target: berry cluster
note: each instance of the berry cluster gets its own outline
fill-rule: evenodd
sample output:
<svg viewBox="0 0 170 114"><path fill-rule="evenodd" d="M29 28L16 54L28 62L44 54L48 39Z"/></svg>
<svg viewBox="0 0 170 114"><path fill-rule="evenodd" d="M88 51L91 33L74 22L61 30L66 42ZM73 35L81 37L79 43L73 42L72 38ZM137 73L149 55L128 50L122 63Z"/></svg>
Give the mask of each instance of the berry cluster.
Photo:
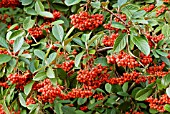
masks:
<svg viewBox="0 0 170 114"><path fill-rule="evenodd" d="M0 54L8 54L8 51L6 50L0 49Z"/></svg>
<svg viewBox="0 0 170 114"><path fill-rule="evenodd" d="M168 0L163 0L163 2L169 3L170 1Z"/></svg>
<svg viewBox="0 0 170 114"><path fill-rule="evenodd" d="M75 28L77 28L82 31L87 30L92 30L96 28L103 23L104 16L101 14L97 14L91 15L87 12L83 11L78 14L75 14L70 16L71 20L71 24L74 25Z"/></svg>
<svg viewBox="0 0 170 114"><path fill-rule="evenodd" d="M165 66L165 63L163 61L162 64L159 66L158 67L155 63L154 66L150 66L147 70L148 73L152 75L153 75L157 72L162 71Z"/></svg>
<svg viewBox="0 0 170 114"><path fill-rule="evenodd" d="M154 9L155 5L154 7L154 4L149 5L148 7L144 7L143 10L146 10L144 11L149 12Z"/></svg>
<svg viewBox="0 0 170 114"><path fill-rule="evenodd" d="M103 100L104 98L103 94L101 93L97 94L94 94L93 97L94 98L98 100Z"/></svg>
<svg viewBox="0 0 170 114"><path fill-rule="evenodd" d="M5 88L9 88L9 85L5 82L0 82L0 88L1 86Z"/></svg>
<svg viewBox="0 0 170 114"><path fill-rule="evenodd" d="M104 24L103 27L108 30L114 30L116 33L120 30L118 28L112 27L110 23L106 24Z"/></svg>
<svg viewBox="0 0 170 114"><path fill-rule="evenodd" d="M82 106L81 105L80 110L85 111L89 110L88 109L88 107L86 106Z"/></svg>
<svg viewBox="0 0 170 114"><path fill-rule="evenodd" d="M80 88L81 89L77 89L73 88L70 92L69 91L65 97L65 99L78 98L87 98L93 95L92 91L88 90L84 90Z"/></svg>
<svg viewBox="0 0 170 114"><path fill-rule="evenodd" d="M0 21L3 21L1 22L6 23L6 19L9 17L8 14L3 14L5 15L0 14Z"/></svg>
<svg viewBox="0 0 170 114"><path fill-rule="evenodd" d="M114 21L119 22L121 22L120 18L121 19L124 21L128 20L127 19L126 15L124 14L116 14L117 17L114 18ZM118 19L118 17L119 17L119 18Z"/></svg>
<svg viewBox="0 0 170 114"><path fill-rule="evenodd" d="M140 65L135 59L135 58L126 53L122 51L122 52L119 53L116 58L116 62L118 66L126 67L133 68L141 66Z"/></svg>
<svg viewBox="0 0 170 114"><path fill-rule="evenodd" d="M10 7L14 8L20 5L20 4L19 0L1 0L0 4L0 8L5 7Z"/></svg>
<svg viewBox="0 0 170 114"><path fill-rule="evenodd" d="M45 32L47 33L51 32L49 31L51 28L51 23L50 22L46 22L44 23L40 26L37 26L29 29L28 31L31 36L32 36L36 39L40 39L45 37L45 34L44 36L43 31L47 31Z"/></svg>
<svg viewBox="0 0 170 114"><path fill-rule="evenodd" d="M169 9L164 5L162 5L161 8L162 9L156 10L156 17L157 17L163 13L167 10Z"/></svg>
<svg viewBox="0 0 170 114"><path fill-rule="evenodd" d="M2 104L0 104L0 114L6 114L3 108Z"/></svg>
<svg viewBox="0 0 170 114"><path fill-rule="evenodd" d="M9 74L8 76L8 80L11 81L12 84L16 84L16 88L19 89L23 90L24 89L24 85L25 85L29 82L29 78L32 78L32 76L29 71L26 71L25 73L21 75L22 74L17 73L13 74Z"/></svg>
<svg viewBox="0 0 170 114"><path fill-rule="evenodd" d="M29 97L28 99L27 97L26 104L27 106L31 104L36 104L35 99L31 97Z"/></svg>
<svg viewBox="0 0 170 114"><path fill-rule="evenodd" d="M97 65L97 66L93 68L89 71L88 69L79 70L78 73L77 80L85 85L82 85L85 87L83 88L91 89L89 90L94 89L95 89L99 87L100 87L100 85L108 79L109 75L107 72L107 68L100 65Z"/></svg>
<svg viewBox="0 0 170 114"><path fill-rule="evenodd" d="M147 39L150 41L155 41L153 42L157 43L161 40L164 39L164 36L165 35L161 34L157 36L152 36L148 33L145 34Z"/></svg>
<svg viewBox="0 0 170 114"><path fill-rule="evenodd" d="M113 46L116 38L117 38L119 34L118 33L114 33L110 36L105 35L102 42L103 42L105 46Z"/></svg>
<svg viewBox="0 0 170 114"><path fill-rule="evenodd" d="M44 103L48 102L53 103L53 101L54 101L56 97L60 97L62 100L64 97L64 95L60 92L62 92L62 88L61 87L57 85L57 87L56 87L53 85L52 84L50 80L51 79L45 79L44 81L39 83L35 85L34 85L33 89L38 91L39 92L38 96L37 94L38 100L40 100Z"/></svg>
<svg viewBox="0 0 170 114"><path fill-rule="evenodd" d="M111 84L117 84L121 85L128 81L132 81L131 80L136 82L138 84L141 82L146 82L147 78L144 76L143 76L139 73L135 71L133 71L133 72L129 74L127 73L123 73L123 76L119 77L120 78L115 77L108 79L107 82Z"/></svg>
<svg viewBox="0 0 170 114"><path fill-rule="evenodd" d="M72 69L74 65L74 61L72 60L68 61L66 61L61 64L57 64L57 66L56 64L57 68L61 68L65 71L67 72L71 70Z"/></svg>
<svg viewBox="0 0 170 114"><path fill-rule="evenodd" d="M126 112L125 114L144 114L144 112L142 112L130 110L130 112Z"/></svg>
<svg viewBox="0 0 170 114"><path fill-rule="evenodd" d="M51 19L51 21L55 21L60 18L61 15L59 11L54 10L53 13L53 17L55 17Z"/></svg>
<svg viewBox="0 0 170 114"><path fill-rule="evenodd" d="M170 98L166 95L168 94L163 94L163 96L162 94L158 100L158 98L154 98L151 96L145 100L147 101L145 102L149 102L149 104L150 108L158 110L160 112L165 112L164 106L167 104L170 104Z"/></svg>
<svg viewBox="0 0 170 114"><path fill-rule="evenodd" d="M107 60L107 63L111 64L115 64L116 62L116 60L115 55L109 55L111 56L106 56Z"/></svg>
<svg viewBox="0 0 170 114"><path fill-rule="evenodd" d="M152 61L152 57L149 55L147 56L142 53L140 53L140 58L141 58L140 62L144 65L150 64Z"/></svg>

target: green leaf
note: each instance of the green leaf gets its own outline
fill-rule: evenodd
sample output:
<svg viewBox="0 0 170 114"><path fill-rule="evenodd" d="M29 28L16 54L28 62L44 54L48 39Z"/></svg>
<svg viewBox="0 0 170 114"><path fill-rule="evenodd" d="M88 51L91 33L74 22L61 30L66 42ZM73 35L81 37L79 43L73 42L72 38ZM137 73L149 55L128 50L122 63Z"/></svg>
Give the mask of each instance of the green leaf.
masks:
<svg viewBox="0 0 170 114"><path fill-rule="evenodd" d="M113 21L111 26L117 28L122 29L120 30L126 29L124 25L118 22L115 22Z"/></svg>
<svg viewBox="0 0 170 114"><path fill-rule="evenodd" d="M170 74L168 74L161 79L161 84L165 86L166 88L170 83Z"/></svg>
<svg viewBox="0 0 170 114"><path fill-rule="evenodd" d="M170 23L170 11L166 11L165 14L165 18L168 23Z"/></svg>
<svg viewBox="0 0 170 114"><path fill-rule="evenodd" d="M38 13L44 11L44 7L40 0L37 0L35 4L35 11Z"/></svg>
<svg viewBox="0 0 170 114"><path fill-rule="evenodd" d="M80 110L76 110L76 112L75 110L76 114L86 114L86 113Z"/></svg>
<svg viewBox="0 0 170 114"><path fill-rule="evenodd" d="M123 91L123 92L127 92L128 88L128 82L124 83L122 87Z"/></svg>
<svg viewBox="0 0 170 114"><path fill-rule="evenodd" d="M125 48L126 44L126 36L127 36L124 32L124 34L119 35L118 38L116 38L113 48L114 53L115 52L119 52L123 49Z"/></svg>
<svg viewBox="0 0 170 114"><path fill-rule="evenodd" d="M63 26L61 26L57 24L53 26L52 31L53 34L58 41L62 42L64 37L64 31L62 27Z"/></svg>
<svg viewBox="0 0 170 114"><path fill-rule="evenodd" d="M56 113L57 114L63 114L61 107L62 107L62 104L57 102L54 102L54 110Z"/></svg>
<svg viewBox="0 0 170 114"><path fill-rule="evenodd" d="M45 72L38 72L33 78L34 81L39 81L43 80L47 77Z"/></svg>
<svg viewBox="0 0 170 114"><path fill-rule="evenodd" d="M18 24L14 24L11 26L10 27L7 31L9 31L13 29L18 26Z"/></svg>
<svg viewBox="0 0 170 114"><path fill-rule="evenodd" d="M0 54L0 64L2 64L10 61L12 57L9 55L4 54Z"/></svg>
<svg viewBox="0 0 170 114"><path fill-rule="evenodd" d="M152 93L152 89L141 89L143 90L139 90L136 95L135 98L135 100L139 101L143 101L147 99L151 94Z"/></svg>
<svg viewBox="0 0 170 114"><path fill-rule="evenodd" d="M84 53L84 51L80 53L75 57L75 66L78 67L80 63L82 57Z"/></svg>
<svg viewBox="0 0 170 114"><path fill-rule="evenodd" d="M21 3L22 1L22 5L30 5L31 4L33 0L20 0Z"/></svg>
<svg viewBox="0 0 170 114"><path fill-rule="evenodd" d="M162 33L165 37L169 37L170 35L170 26L167 24L165 24L162 28Z"/></svg>
<svg viewBox="0 0 170 114"><path fill-rule="evenodd" d="M52 68L50 66L47 71L47 74L46 74L48 78L55 78L55 74Z"/></svg>
<svg viewBox="0 0 170 114"><path fill-rule="evenodd" d="M26 107L26 103L24 98L23 97L21 93L19 93L19 98L20 104L24 107Z"/></svg>
<svg viewBox="0 0 170 114"><path fill-rule="evenodd" d="M144 36L139 36L141 37L137 36L132 36L134 37L131 37L132 42L137 46L139 50L143 52L145 55L149 55L150 53L150 47Z"/></svg>
<svg viewBox="0 0 170 114"><path fill-rule="evenodd" d="M119 7L126 3L128 1L126 0L118 0L118 5Z"/></svg>
<svg viewBox="0 0 170 114"><path fill-rule="evenodd" d="M57 68L56 70L57 74L60 79L65 80L67 77L67 73L61 68Z"/></svg>
<svg viewBox="0 0 170 114"><path fill-rule="evenodd" d="M108 65L106 57L101 57L96 59L95 59L94 63L97 64L101 64L103 66L109 66L109 63Z"/></svg>
<svg viewBox="0 0 170 114"><path fill-rule="evenodd" d="M35 55L41 59L44 60L45 54L46 53L41 50L37 49L35 49L34 52Z"/></svg>
<svg viewBox="0 0 170 114"><path fill-rule="evenodd" d="M29 94L31 90L34 83L34 81L31 81L31 82L24 86L24 92L27 96Z"/></svg>
<svg viewBox="0 0 170 114"><path fill-rule="evenodd" d="M38 13L40 14L38 15L49 18L54 18L52 13L45 11L42 11Z"/></svg>
<svg viewBox="0 0 170 114"><path fill-rule="evenodd" d="M167 89L166 87L166 93L170 99L170 85Z"/></svg>
<svg viewBox="0 0 170 114"><path fill-rule="evenodd" d="M0 36L0 45L3 47L8 49L9 47L5 39L6 38L4 38Z"/></svg>
<svg viewBox="0 0 170 114"><path fill-rule="evenodd" d="M31 16L28 17L27 16L23 23L23 27L26 31L27 30L33 27L35 23L35 20L33 20L32 21Z"/></svg>
<svg viewBox="0 0 170 114"><path fill-rule="evenodd" d="M64 21L62 20L58 20L53 22L52 21L51 25L59 25L64 23Z"/></svg>
<svg viewBox="0 0 170 114"><path fill-rule="evenodd" d="M26 13L32 15L37 15L37 13L34 9L29 7L29 8L26 9Z"/></svg>
<svg viewBox="0 0 170 114"><path fill-rule="evenodd" d="M75 109L71 107L67 106L65 106L61 107L61 108L64 114L76 114Z"/></svg>
<svg viewBox="0 0 170 114"><path fill-rule="evenodd" d="M111 93L112 87L112 85L108 83L106 83L105 86L105 90L109 93Z"/></svg>
<svg viewBox="0 0 170 114"><path fill-rule="evenodd" d="M17 38L14 43L13 48L13 52L15 53L19 51L24 43L24 38L22 37L18 38Z"/></svg>
<svg viewBox="0 0 170 114"><path fill-rule="evenodd" d="M13 32L12 33L9 39L11 40L15 40L20 37L24 35L25 31L23 30L17 30Z"/></svg>
<svg viewBox="0 0 170 114"><path fill-rule="evenodd" d="M48 59L47 60L49 64L54 60L55 60L55 59L57 55L57 54L58 53L54 52L50 54Z"/></svg>
<svg viewBox="0 0 170 114"><path fill-rule="evenodd" d="M68 6L74 5L79 3L81 0L65 0L65 4Z"/></svg>
<svg viewBox="0 0 170 114"><path fill-rule="evenodd" d="M122 96L126 97L124 96L129 96L129 94L125 92L117 92L118 95Z"/></svg>
<svg viewBox="0 0 170 114"><path fill-rule="evenodd" d="M83 105L87 100L87 98L78 98L77 103L79 105Z"/></svg>
<svg viewBox="0 0 170 114"><path fill-rule="evenodd" d="M167 57L168 55L168 53L162 51L157 49L156 51L159 55Z"/></svg>
<svg viewBox="0 0 170 114"><path fill-rule="evenodd" d="M93 8L100 9L101 4L100 1L94 1L96 2L91 2L91 5Z"/></svg>
<svg viewBox="0 0 170 114"><path fill-rule="evenodd" d="M170 112L170 105L168 104L167 103L164 107L165 110L169 112Z"/></svg>
<svg viewBox="0 0 170 114"><path fill-rule="evenodd" d="M161 56L160 59L164 62L169 66L170 66L170 61L167 57L163 56Z"/></svg>
<svg viewBox="0 0 170 114"><path fill-rule="evenodd" d="M149 112L152 114L157 114L159 112L155 109L151 109L150 107Z"/></svg>
<svg viewBox="0 0 170 114"><path fill-rule="evenodd" d="M143 17L146 13L146 11L142 10L135 12L132 17L133 18L139 18Z"/></svg>

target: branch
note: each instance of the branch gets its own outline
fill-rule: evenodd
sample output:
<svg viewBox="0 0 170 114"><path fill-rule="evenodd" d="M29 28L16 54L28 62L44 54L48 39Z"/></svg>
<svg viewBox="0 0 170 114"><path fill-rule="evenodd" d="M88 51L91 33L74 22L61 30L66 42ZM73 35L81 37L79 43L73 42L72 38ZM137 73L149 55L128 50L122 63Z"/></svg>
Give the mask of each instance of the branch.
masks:
<svg viewBox="0 0 170 114"><path fill-rule="evenodd" d="M100 52L110 50L114 48L112 47L103 47L105 48L98 49L97 52Z"/></svg>
<svg viewBox="0 0 170 114"><path fill-rule="evenodd" d="M125 26L128 26L124 20L118 15L117 15L110 10L102 6L102 10L103 9L108 12L112 15L118 18L119 20L120 18L121 23L122 21Z"/></svg>

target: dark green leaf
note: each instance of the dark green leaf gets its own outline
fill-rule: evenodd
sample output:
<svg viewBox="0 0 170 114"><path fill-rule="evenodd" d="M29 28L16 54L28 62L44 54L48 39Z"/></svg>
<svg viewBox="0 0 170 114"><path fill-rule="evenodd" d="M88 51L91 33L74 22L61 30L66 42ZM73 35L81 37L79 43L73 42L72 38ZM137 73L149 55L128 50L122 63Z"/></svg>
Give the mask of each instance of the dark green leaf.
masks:
<svg viewBox="0 0 170 114"><path fill-rule="evenodd" d="M119 34L118 39L117 37L113 47L113 51L115 52L119 52L123 49L125 48L126 44L126 37L127 35L125 33L120 35Z"/></svg>
<svg viewBox="0 0 170 114"><path fill-rule="evenodd" d="M80 53L75 57L75 66L78 67L80 63L82 57L84 53L84 51Z"/></svg>
<svg viewBox="0 0 170 114"><path fill-rule="evenodd" d="M129 94L125 92L117 92L118 95L122 96L126 97L124 96L129 96Z"/></svg>
<svg viewBox="0 0 170 114"><path fill-rule="evenodd" d="M8 49L9 47L6 41L3 37L0 36L0 45L3 47Z"/></svg>
<svg viewBox="0 0 170 114"><path fill-rule="evenodd" d="M24 43L24 38L22 37L18 38L17 38L14 43L13 48L13 52L15 53L19 51Z"/></svg>
<svg viewBox="0 0 170 114"><path fill-rule="evenodd" d="M170 74L168 74L162 78L161 83L163 85L167 87L170 83Z"/></svg>
<svg viewBox="0 0 170 114"><path fill-rule="evenodd" d="M112 25L112 27L118 28L124 30L122 29L126 29L124 25L118 22L114 22L113 20Z"/></svg>
<svg viewBox="0 0 170 114"><path fill-rule="evenodd" d="M109 66L109 63L108 65L106 57L102 57L95 59L95 62L93 63L97 64L101 64L103 66Z"/></svg>
<svg viewBox="0 0 170 114"><path fill-rule="evenodd" d="M40 15L44 17L50 18L54 18L52 13L46 11L42 11L38 13L40 14L38 15Z"/></svg>
<svg viewBox="0 0 170 114"><path fill-rule="evenodd" d="M136 95L135 98L135 100L139 101L143 101L147 99L151 94L152 93L152 89L141 89L143 90L139 90Z"/></svg>
<svg viewBox="0 0 170 114"><path fill-rule="evenodd" d="M57 114L63 114L62 109L61 110L62 104L60 103L54 102L54 110L56 113Z"/></svg>
<svg viewBox="0 0 170 114"><path fill-rule="evenodd" d="M35 23L35 20L32 20L30 16L28 18L27 16L23 23L23 27L26 31L27 30L33 27Z"/></svg>
<svg viewBox="0 0 170 114"><path fill-rule="evenodd" d="M35 55L41 59L44 60L45 54L46 53L41 50L37 49L35 49L34 52Z"/></svg>
<svg viewBox="0 0 170 114"><path fill-rule="evenodd" d="M44 7L40 0L37 0L35 4L35 11L38 13L44 11Z"/></svg>
<svg viewBox="0 0 170 114"><path fill-rule="evenodd" d="M15 40L20 37L24 35L25 31L21 30L17 30L13 32L12 33L9 39L11 40Z"/></svg>
<svg viewBox="0 0 170 114"><path fill-rule="evenodd" d="M79 3L81 0L65 0L65 4L68 6L74 5Z"/></svg>
<svg viewBox="0 0 170 114"><path fill-rule="evenodd" d="M124 93L125 92L128 90L128 82L124 83L122 87Z"/></svg>
<svg viewBox="0 0 170 114"><path fill-rule="evenodd" d="M100 1L95 1L97 2L91 2L91 5L93 8L100 9L101 4Z"/></svg>
<svg viewBox="0 0 170 114"><path fill-rule="evenodd" d="M79 105L83 105L87 100L87 98L78 98L77 103Z"/></svg>
<svg viewBox="0 0 170 114"><path fill-rule="evenodd" d="M61 107L61 108L64 114L76 114L75 109L71 107L67 106L65 106Z"/></svg>
<svg viewBox="0 0 170 114"><path fill-rule="evenodd" d="M131 39L133 43L137 46L139 50L143 52L145 55L149 55L150 53L150 47L148 43L145 39L145 38L141 36L142 37L135 36L131 37L133 39Z"/></svg>
<svg viewBox="0 0 170 114"><path fill-rule="evenodd" d="M19 98L20 104L24 107L26 107L26 103L24 98L23 97L21 93L19 93Z"/></svg>
<svg viewBox="0 0 170 114"><path fill-rule="evenodd" d="M45 72L40 72L36 74L33 78L34 81L38 81L43 80L47 77Z"/></svg>
<svg viewBox="0 0 170 114"><path fill-rule="evenodd" d="M33 0L20 0L21 3L22 1L22 5L27 5L31 4Z"/></svg>
<svg viewBox="0 0 170 114"><path fill-rule="evenodd" d="M59 68L56 69L57 74L60 79L65 80L67 76L67 74L63 69Z"/></svg>
<svg viewBox="0 0 170 114"><path fill-rule="evenodd" d="M34 83L34 81L31 81L31 82L24 86L24 92L27 96L29 94L31 90Z"/></svg>
<svg viewBox="0 0 170 114"><path fill-rule="evenodd" d="M63 26L61 26L57 24L58 25L54 25L52 29L52 32L55 37L58 41L62 42L64 37L64 31L62 27Z"/></svg>

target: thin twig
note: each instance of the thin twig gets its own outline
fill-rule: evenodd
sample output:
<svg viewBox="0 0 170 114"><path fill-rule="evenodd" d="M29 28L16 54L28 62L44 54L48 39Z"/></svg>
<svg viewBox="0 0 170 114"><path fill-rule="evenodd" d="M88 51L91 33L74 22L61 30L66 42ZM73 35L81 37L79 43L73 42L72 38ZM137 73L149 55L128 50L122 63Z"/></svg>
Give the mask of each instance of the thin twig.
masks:
<svg viewBox="0 0 170 114"><path fill-rule="evenodd" d="M98 49L97 52L100 52L113 49L113 47L103 47L105 48Z"/></svg>

